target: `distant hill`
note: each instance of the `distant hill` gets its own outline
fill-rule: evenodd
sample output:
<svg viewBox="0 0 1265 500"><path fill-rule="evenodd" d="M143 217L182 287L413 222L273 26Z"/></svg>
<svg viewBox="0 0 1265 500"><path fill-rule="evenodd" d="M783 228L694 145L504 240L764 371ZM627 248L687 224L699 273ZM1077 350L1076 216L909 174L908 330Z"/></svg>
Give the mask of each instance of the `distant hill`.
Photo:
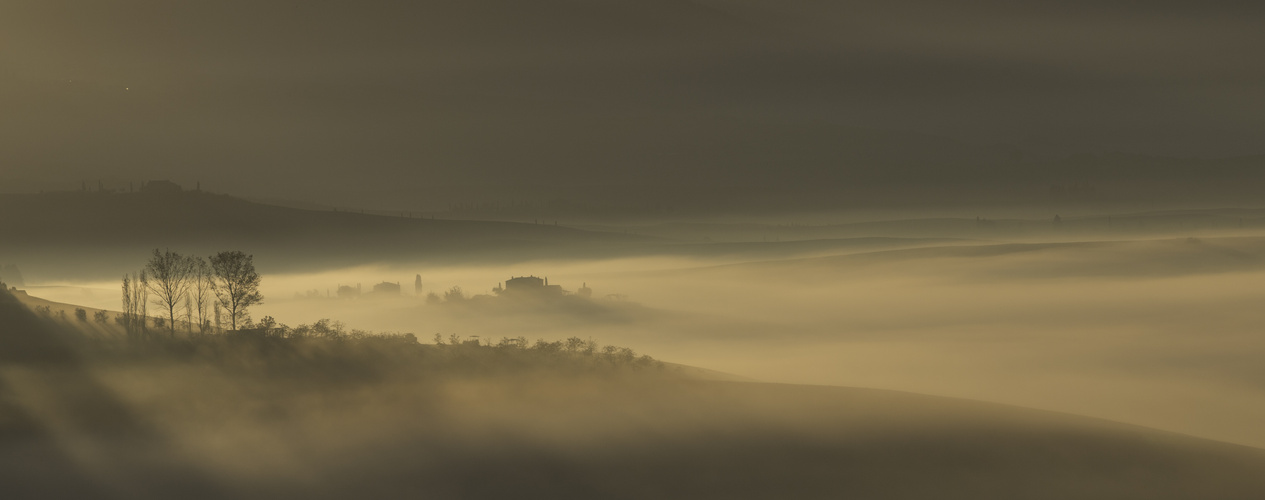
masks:
<svg viewBox="0 0 1265 500"><path fill-rule="evenodd" d="M513 262L565 258L607 258L654 255L728 259L776 259L943 245L967 244L981 240L1028 241L1114 240L1156 237L1255 234L1265 227L1265 209L1179 210L1047 219L928 218L818 225L783 225L744 223L675 223L632 225L590 225L575 227L516 222L430 219L404 213L392 215L285 207L196 191L163 194L76 192L0 195L0 262L16 273L15 263L33 280L110 278L139 266L154 247L202 255L235 248L255 255L262 272L285 272L377 263L412 263Z"/></svg>
<svg viewBox="0 0 1265 500"><path fill-rule="evenodd" d="M396 216L279 206L197 191L164 194L75 192L0 195L0 264L17 263L37 280L107 278L137 268L155 247L202 255L234 248L253 254L263 272L286 272L375 263L424 262L438 263L481 262L513 262L555 258L607 258L651 255L730 259L779 258L944 244L950 240L917 238L927 224L903 224L895 231L886 229L892 223L844 228L840 226L785 228L755 225L596 226L577 228L545 224L490 221L429 219L404 213ZM971 234L963 231L940 231L936 234ZM865 237L872 233L907 237ZM844 233L848 238L817 238Z"/></svg>
<svg viewBox="0 0 1265 500"><path fill-rule="evenodd" d="M50 267L67 276L99 275L103 269L115 275L118 259L140 263L153 248L169 248L182 252L202 254L235 248L256 255L258 263L276 271L404 259L420 261L443 258L531 259L547 257L565 249L595 248L650 239L643 237L595 232L543 224L441 220L361 214L342 211L314 211L260 204L224 195L187 191L167 194L114 194L90 192L0 195L0 254L5 262L19 262L27 269L38 268L42 276L49 277Z"/></svg>

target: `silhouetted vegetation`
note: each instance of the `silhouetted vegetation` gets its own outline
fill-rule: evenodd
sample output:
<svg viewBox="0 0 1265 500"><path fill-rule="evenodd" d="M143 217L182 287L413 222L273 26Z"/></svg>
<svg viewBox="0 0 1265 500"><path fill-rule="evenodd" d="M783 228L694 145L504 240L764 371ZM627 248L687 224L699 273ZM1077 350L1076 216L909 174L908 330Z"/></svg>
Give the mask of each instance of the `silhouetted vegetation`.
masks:
<svg viewBox="0 0 1265 500"><path fill-rule="evenodd" d="M652 370L664 370L663 363L624 347L599 345L595 340L576 337L555 341L503 337L499 340L454 334L444 337L436 333L434 344L422 344L414 333L378 332L349 328L341 322L327 319L291 327L268 316L234 330L195 330L176 336L170 317L148 317L125 313L117 315L115 334L88 333L77 324L87 324L87 311L78 307L73 322L44 304L33 308L48 330L55 332L61 342L88 361L104 362L115 361L135 362L141 360L209 364L242 374L301 375L332 381L348 376L348 380L429 374L439 376L493 374L527 370L542 370L572 374ZM168 332L165 336L138 335L139 328L146 325ZM92 314L97 323L105 325L108 315L104 310Z"/></svg>
<svg viewBox="0 0 1265 500"><path fill-rule="evenodd" d="M262 279L253 266L253 256L237 251L220 252L210 257L210 262L198 257L154 249L151 257L141 272L123 276L122 284L122 315L118 321L127 328L130 336L147 336L146 305L151 301L167 313L165 320L157 317L153 321L156 327L169 327L169 337L174 338L179 319L183 321L187 333L192 334L195 323L199 333L222 330L221 308L229 314L229 330L236 331L239 325L249 323L249 307L263 302L263 297L258 288ZM207 313L213 313L214 324ZM178 309L183 315L177 317Z"/></svg>
<svg viewBox="0 0 1265 500"><path fill-rule="evenodd" d="M263 295L258 291L261 279L254 266L252 256L239 251L225 251L213 255L210 260L211 284L220 306L228 312L231 330L237 330L240 321L249 318L248 308L263 302Z"/></svg>
<svg viewBox="0 0 1265 500"><path fill-rule="evenodd" d="M524 339L503 339L496 341L450 334L449 340L432 344L421 344L413 333L375 332L348 328L340 322L326 319L293 327L277 323L267 316L252 328L212 335L195 335L184 339L124 344L96 342L96 349L111 356L151 358L156 354L185 362L208 363L240 373L313 377L326 381L349 381L386 377L488 375L541 370L575 375L665 369L664 364L646 355L637 355L630 347L600 346L595 341L575 338L558 341L538 340L530 344Z"/></svg>
<svg viewBox="0 0 1265 500"><path fill-rule="evenodd" d="M147 263L144 270L150 277L148 284L149 290L152 294L156 305L163 307L166 312L171 330L170 334L174 337L176 325L176 308L185 301L188 296L193 274L197 268L194 259L168 250L160 252L155 248L153 255Z"/></svg>
<svg viewBox="0 0 1265 500"><path fill-rule="evenodd" d="M307 369L315 369L324 363L355 364L366 369L406 364L445 371L492 371L530 367L588 371L605 368L628 369L664 368L662 363L625 347L599 345L595 342L574 337L561 341L538 340L530 345L525 337L492 340L451 334L446 342L438 333L433 345L421 345L413 333L379 333L347 328L344 324L327 319L290 328L268 316L253 324L248 315L248 307L260 303L263 298L258 289L261 282L250 255L231 250L211 256L209 264L198 258L155 249L144 270L131 276L124 276L122 284L123 313L115 319L127 331L124 339L97 339L95 345L115 354L151 352L154 344L187 360L229 362L243 366L266 366L276 370L276 362L293 367L311 361ZM144 332L151 321L156 328L168 328L168 342L155 344ZM154 303L163 307L168 316L149 318L143 313L146 299L152 293ZM183 303L188 336L177 340L177 306ZM469 300L458 285L445 292L444 302L463 302ZM214 328L205 317L208 291L216 294ZM219 313L221 306L229 315L229 330L220 329ZM86 323L86 311L78 309L75 315ZM196 318L199 333L194 336L191 324ZM97 314L97 322L104 322L104 311ZM42 306L41 315L48 316L48 306ZM440 299L432 293L432 302Z"/></svg>

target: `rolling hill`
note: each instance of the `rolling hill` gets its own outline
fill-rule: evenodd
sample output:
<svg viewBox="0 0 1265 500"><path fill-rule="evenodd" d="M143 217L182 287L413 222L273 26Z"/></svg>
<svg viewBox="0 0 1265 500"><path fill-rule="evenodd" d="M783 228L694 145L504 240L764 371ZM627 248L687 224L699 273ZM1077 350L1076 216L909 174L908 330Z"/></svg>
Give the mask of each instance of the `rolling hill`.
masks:
<svg viewBox="0 0 1265 500"><path fill-rule="evenodd" d="M586 231L552 225L499 222L435 220L403 216L392 217L345 212L304 210L254 203L224 195L189 191L165 194L112 194L96 192L0 195L0 254L45 278L112 276L137 266L153 248L170 248L181 252L205 254L226 249L239 249L255 255L272 272L369 263L387 260L480 259L527 260L569 252L652 240L642 237Z"/></svg>
<svg viewBox="0 0 1265 500"><path fill-rule="evenodd" d="M6 292L0 297L0 478L11 498L239 498L397 496L437 498L773 498L1254 499L1265 495L1265 451L1095 419L979 402L872 389L735 382L644 375L576 377L551 375L548 366L513 366L502 376L449 375L415 380L404 366L379 365L376 376L366 377L346 367L317 379L288 377L268 367L205 366L189 361L177 344L138 352L124 364L76 351L65 325L35 317Z"/></svg>

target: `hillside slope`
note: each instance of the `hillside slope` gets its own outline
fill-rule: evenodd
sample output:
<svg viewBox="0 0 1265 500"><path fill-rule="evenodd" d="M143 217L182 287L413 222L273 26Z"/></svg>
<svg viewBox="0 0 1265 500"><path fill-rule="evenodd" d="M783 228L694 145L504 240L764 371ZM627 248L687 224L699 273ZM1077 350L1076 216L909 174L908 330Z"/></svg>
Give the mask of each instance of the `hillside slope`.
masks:
<svg viewBox="0 0 1265 500"><path fill-rule="evenodd" d="M175 344L122 364L67 351L56 323L38 319L6 294L0 296L0 410L0 477L10 498L346 498L368 496L444 498L766 498L1255 499L1265 496L1265 451L1093 419L971 401L869 389L693 380L642 372L619 377L553 374L548 365L505 367L488 376L436 373L418 380L403 366L382 363L370 376L350 366L319 376L287 377L285 368L303 360L276 358L277 366L190 363ZM314 363L339 354L320 350L308 353ZM41 349L19 347L36 338Z"/></svg>

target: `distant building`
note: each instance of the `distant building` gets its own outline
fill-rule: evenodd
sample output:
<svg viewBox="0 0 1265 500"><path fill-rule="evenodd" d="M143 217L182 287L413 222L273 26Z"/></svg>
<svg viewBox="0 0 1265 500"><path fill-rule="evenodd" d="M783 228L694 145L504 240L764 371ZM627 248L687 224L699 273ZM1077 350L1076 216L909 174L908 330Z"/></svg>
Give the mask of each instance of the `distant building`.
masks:
<svg viewBox="0 0 1265 500"><path fill-rule="evenodd" d="M142 184L140 191L143 193L162 194L177 194L183 191L182 187L175 183L168 180L152 180Z"/></svg>
<svg viewBox="0 0 1265 500"><path fill-rule="evenodd" d="M354 287L347 285L340 285L337 290L337 296L340 298L349 298L358 297L361 293L361 287L358 283L358 285Z"/></svg>
<svg viewBox="0 0 1265 500"><path fill-rule="evenodd" d="M525 276L523 277L512 277L504 283L504 292L511 293L555 294L560 295L564 293L560 285L548 285L548 278L543 278L532 276Z"/></svg>
<svg viewBox="0 0 1265 500"><path fill-rule="evenodd" d="M583 283L582 287L577 290L576 294L582 297L591 298L593 291L591 288L587 287L587 283Z"/></svg>
<svg viewBox="0 0 1265 500"><path fill-rule="evenodd" d="M416 295L421 297L423 290L422 279L419 273L415 279L414 286Z"/></svg>
<svg viewBox="0 0 1265 500"><path fill-rule="evenodd" d="M527 276L523 277L513 277L505 282L505 289L508 291L537 291L545 286L545 280L541 278L533 276Z"/></svg>
<svg viewBox="0 0 1265 500"><path fill-rule="evenodd" d="M374 285L373 290L374 294L389 295L401 295L401 286L398 282L394 283L384 281L384 282Z"/></svg>

